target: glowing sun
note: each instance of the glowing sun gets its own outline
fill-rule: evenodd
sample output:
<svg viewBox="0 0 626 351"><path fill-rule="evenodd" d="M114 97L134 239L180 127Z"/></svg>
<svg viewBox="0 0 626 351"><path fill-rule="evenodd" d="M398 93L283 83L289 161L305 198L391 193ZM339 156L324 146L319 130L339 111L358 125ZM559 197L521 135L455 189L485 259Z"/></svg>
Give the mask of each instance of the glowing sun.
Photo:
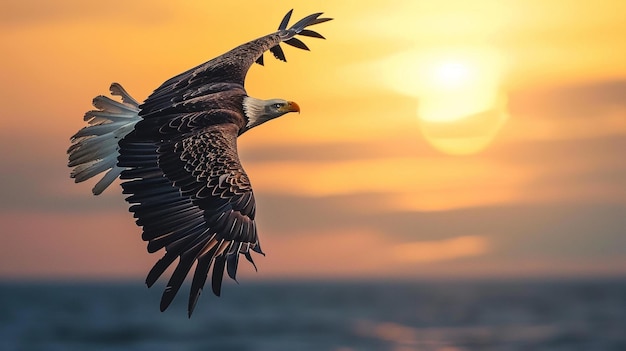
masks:
<svg viewBox="0 0 626 351"><path fill-rule="evenodd" d="M384 80L398 92L416 97L418 102L417 114L419 118L421 132L429 143L438 150L450 154L471 154L482 150L490 144L507 118L506 107L506 98L501 89L503 69L502 58L495 52L487 48L473 47L445 48L426 50L417 50L396 55L385 61L387 75Z"/></svg>

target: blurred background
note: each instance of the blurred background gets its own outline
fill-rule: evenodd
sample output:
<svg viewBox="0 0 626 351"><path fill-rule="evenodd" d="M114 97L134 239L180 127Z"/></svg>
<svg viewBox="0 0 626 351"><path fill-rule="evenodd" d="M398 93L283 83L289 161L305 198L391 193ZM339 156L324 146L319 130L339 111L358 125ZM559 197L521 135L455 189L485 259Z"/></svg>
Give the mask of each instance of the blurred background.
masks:
<svg viewBox="0 0 626 351"><path fill-rule="evenodd" d="M0 43L3 47L0 87L0 350L191 350L211 348L223 350L626 350L626 164L623 153L626 148L626 3L621 1L482 1L374 1L315 3L300 1L247 2L89 1L4 0L0 5ZM285 13L293 7L293 21L319 10L336 20L313 27L328 39L304 38L311 52L284 47L288 64L266 57L264 65L251 68L245 86L250 95L265 99L279 97L298 102L303 113L277 119L240 138L239 155L255 189L259 233L266 256L255 258L260 272L243 263L238 284L228 282L221 297L202 297L191 321L186 318L185 289L165 314L158 312L159 288L147 290L142 280L160 254L148 254L117 185L94 198L90 183L75 185L69 177L65 152L94 96L107 93L110 82L117 81L141 101L166 79L275 29Z"/></svg>

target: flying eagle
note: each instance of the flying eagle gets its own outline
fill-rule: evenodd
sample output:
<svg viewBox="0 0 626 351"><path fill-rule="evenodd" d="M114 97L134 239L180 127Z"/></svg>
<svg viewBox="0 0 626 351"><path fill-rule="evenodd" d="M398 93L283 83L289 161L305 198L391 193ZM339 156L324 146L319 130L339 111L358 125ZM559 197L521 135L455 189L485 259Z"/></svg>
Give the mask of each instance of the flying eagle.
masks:
<svg viewBox="0 0 626 351"><path fill-rule="evenodd" d="M111 85L110 94L122 97L120 102L102 95L94 98L93 104L97 109L86 113L84 118L88 125L77 132L71 139L72 145L68 148L69 167L74 167L71 176L78 183L107 171L92 189L97 196L118 177L137 224L143 228L142 239L148 242L147 249L150 254L165 248L164 255L147 274L146 283L150 288L171 264L178 261L161 298L160 308L162 312L169 306L195 262L188 304L188 315L191 315L211 269L211 287L215 295L220 295L224 270L235 281L240 254L255 266L250 251L262 254L255 222L255 201L250 181L240 162L237 151L237 137L254 127L290 112L300 112L299 106L295 102L278 99L264 100L248 96L244 87L245 75L254 62L263 65L263 53L268 50L278 59L286 62L285 55L279 44L283 42L300 49L310 50L296 35L325 39L321 34L305 28L331 20L315 12L287 28L293 9L283 17L277 31L239 46L207 62L167 80L150 95L141 105L116 82Z"/></svg>

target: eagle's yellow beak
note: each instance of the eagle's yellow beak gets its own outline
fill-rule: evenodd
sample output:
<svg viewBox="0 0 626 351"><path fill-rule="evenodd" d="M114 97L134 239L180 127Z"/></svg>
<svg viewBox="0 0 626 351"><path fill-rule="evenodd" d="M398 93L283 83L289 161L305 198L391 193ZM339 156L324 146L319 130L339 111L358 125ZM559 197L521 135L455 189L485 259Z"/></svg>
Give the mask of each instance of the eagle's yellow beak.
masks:
<svg viewBox="0 0 626 351"><path fill-rule="evenodd" d="M298 104L292 101L288 101L286 106L284 107L287 112L296 112L300 113L300 109Z"/></svg>

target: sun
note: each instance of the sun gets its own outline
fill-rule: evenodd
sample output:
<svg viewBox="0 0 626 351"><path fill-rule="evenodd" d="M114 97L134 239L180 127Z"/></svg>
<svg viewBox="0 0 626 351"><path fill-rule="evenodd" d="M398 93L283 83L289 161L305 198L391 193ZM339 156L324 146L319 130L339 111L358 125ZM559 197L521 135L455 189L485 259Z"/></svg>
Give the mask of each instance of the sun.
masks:
<svg viewBox="0 0 626 351"><path fill-rule="evenodd" d="M488 52L471 51L434 54L428 61L422 62L423 82L418 100L418 114L422 133L433 147L448 154L473 154L486 148L495 137L507 118L506 109L506 97L501 91L501 68L496 56Z"/></svg>
<svg viewBox="0 0 626 351"><path fill-rule="evenodd" d="M445 89L452 89L461 86L469 80L473 69L464 62L460 61L442 61L433 71L433 83Z"/></svg>
<svg viewBox="0 0 626 351"><path fill-rule="evenodd" d="M417 100L417 115L420 121L421 132L433 147L447 154L471 154L483 150L494 139L507 117L506 108L506 97L502 90L503 61L501 55L492 49L484 47L454 47L411 51L395 55L384 61L385 82L395 90L407 95L414 96Z"/></svg>
<svg viewBox="0 0 626 351"><path fill-rule="evenodd" d="M493 64L493 59L484 54L479 54L475 52L442 52L428 56L418 61L421 79L417 89L419 93L419 118L431 122L448 122L458 120L491 108L497 102L498 94L499 74Z"/></svg>

